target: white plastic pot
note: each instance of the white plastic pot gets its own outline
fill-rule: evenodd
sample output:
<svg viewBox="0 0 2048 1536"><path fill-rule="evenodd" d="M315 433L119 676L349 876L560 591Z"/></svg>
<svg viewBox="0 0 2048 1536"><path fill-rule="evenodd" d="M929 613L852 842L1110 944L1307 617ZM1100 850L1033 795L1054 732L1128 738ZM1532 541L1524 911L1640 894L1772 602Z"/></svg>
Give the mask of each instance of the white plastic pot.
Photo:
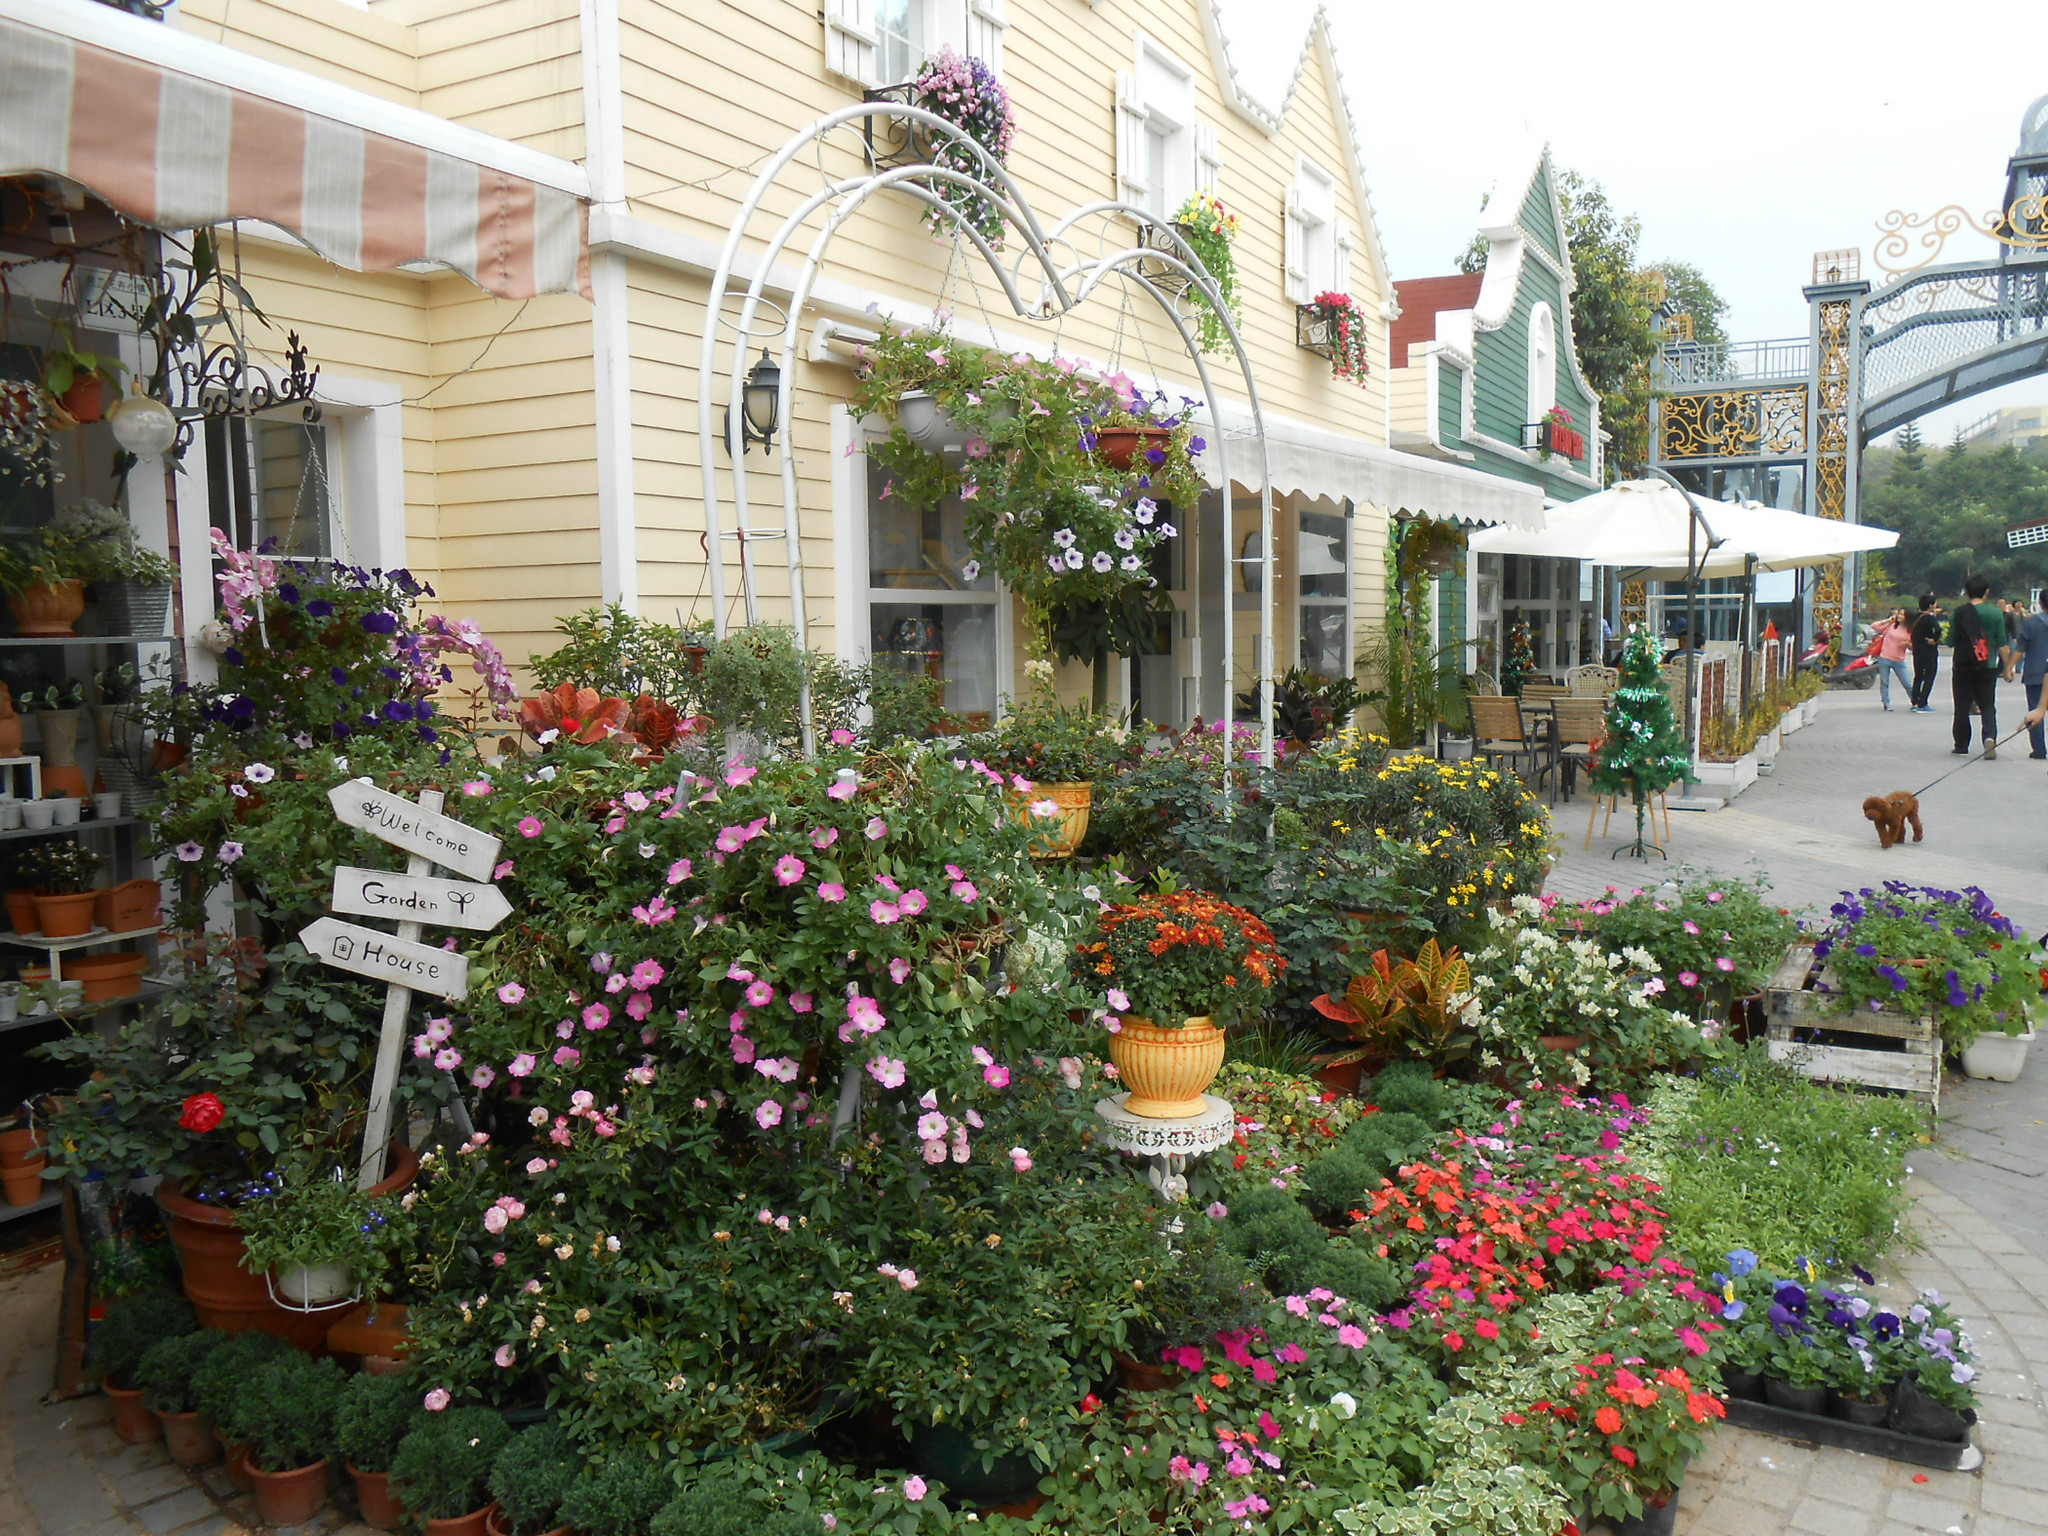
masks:
<svg viewBox="0 0 2048 1536"><path fill-rule="evenodd" d="M2012 1082L2020 1076L2029 1044L2036 1036L2031 1028L2023 1034L2016 1036L1999 1033L1989 1033L1982 1035L1962 1052L1961 1063L1964 1073L1968 1078Z"/></svg>
<svg viewBox="0 0 2048 1536"><path fill-rule="evenodd" d="M297 1264L282 1266L273 1271L272 1288L280 1304L302 1310L314 1310L351 1299L356 1289L353 1273L347 1264L332 1262L315 1266Z"/></svg>

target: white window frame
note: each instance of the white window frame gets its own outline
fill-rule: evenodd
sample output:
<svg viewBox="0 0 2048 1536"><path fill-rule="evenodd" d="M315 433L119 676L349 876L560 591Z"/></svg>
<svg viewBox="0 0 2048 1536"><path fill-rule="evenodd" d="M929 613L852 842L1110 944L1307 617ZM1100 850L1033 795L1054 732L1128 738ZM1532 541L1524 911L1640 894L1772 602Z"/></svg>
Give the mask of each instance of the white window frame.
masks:
<svg viewBox="0 0 2048 1536"><path fill-rule="evenodd" d="M1538 423L1557 402L1557 339L1555 314L1547 302L1538 302L1531 311L1528 336L1527 387L1528 423Z"/></svg>
<svg viewBox="0 0 2048 1536"><path fill-rule="evenodd" d="M1215 134L1197 119L1196 72L1170 51L1141 32L1136 36L1131 70L1117 75L1117 197L1164 223L1199 189L1214 186L1221 173L1221 150Z"/></svg>
<svg viewBox="0 0 2048 1536"><path fill-rule="evenodd" d="M910 0L923 39L919 56L902 72L883 72L878 0L823 0L822 13L826 70L865 89L898 84L914 75L923 62L948 47L963 55L981 58L999 77L1003 72L1004 35L1010 24L1004 9L1005 0Z"/></svg>
<svg viewBox="0 0 2048 1536"><path fill-rule="evenodd" d="M992 594L951 593L943 589L870 587L868 534L868 449L888 436L889 425L877 417L863 423L847 406L836 404L830 408L834 472L833 487L835 622L834 655L851 666L873 662L869 638L872 632L871 608L876 601L899 603L931 602L940 606L991 606L994 614L995 714L999 716L1016 693L1014 658L1015 640L1011 592L998 576Z"/></svg>
<svg viewBox="0 0 2048 1536"><path fill-rule="evenodd" d="M1292 511L1295 550L1292 562L1295 572L1294 663L1306 667L1304 623L1309 611L1342 613L1343 652L1339 677L1350 677L1354 664L1355 587L1354 568L1356 525L1355 510L1349 500L1300 499ZM1343 532L1332 539L1343 569L1339 572L1309 571L1307 540L1333 537L1322 533L1308 534L1303 521L1312 516L1341 522ZM1342 574L1341 595L1309 594L1305 583L1317 575Z"/></svg>
<svg viewBox="0 0 2048 1536"><path fill-rule="evenodd" d="M1348 225L1338 216L1336 176L1305 155L1297 155L1295 182L1287 189L1283 249L1285 289L1291 302L1306 305L1323 291L1348 292L1351 239Z"/></svg>

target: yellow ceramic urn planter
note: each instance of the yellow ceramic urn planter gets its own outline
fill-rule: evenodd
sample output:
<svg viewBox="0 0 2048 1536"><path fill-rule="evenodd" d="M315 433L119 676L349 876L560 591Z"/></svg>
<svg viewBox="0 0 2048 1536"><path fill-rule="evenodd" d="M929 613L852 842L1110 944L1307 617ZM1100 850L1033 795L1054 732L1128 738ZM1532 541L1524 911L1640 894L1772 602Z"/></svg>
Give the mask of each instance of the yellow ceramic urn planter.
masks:
<svg viewBox="0 0 2048 1536"><path fill-rule="evenodd" d="M1005 792L1013 814L1039 833L1031 855L1039 859L1063 859L1073 857L1083 841L1088 828L1092 801L1092 782L1039 783L1028 793L1011 790ZM1034 816L1030 808L1035 803L1051 800L1058 808L1058 816Z"/></svg>
<svg viewBox="0 0 2048 1536"><path fill-rule="evenodd" d="M1189 1017L1181 1027L1163 1027L1127 1016L1110 1039L1110 1056L1129 1095L1123 1108L1130 1114L1148 1119L1177 1119L1199 1115L1203 1109L1203 1094L1219 1073L1226 1051L1225 1031L1206 1017Z"/></svg>

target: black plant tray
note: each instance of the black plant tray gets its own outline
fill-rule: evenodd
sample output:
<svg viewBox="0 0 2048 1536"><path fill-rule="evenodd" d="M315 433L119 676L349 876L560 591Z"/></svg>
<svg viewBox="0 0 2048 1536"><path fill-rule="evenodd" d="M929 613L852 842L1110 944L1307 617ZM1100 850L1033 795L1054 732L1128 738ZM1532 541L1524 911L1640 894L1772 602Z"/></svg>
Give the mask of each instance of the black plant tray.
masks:
<svg viewBox="0 0 2048 1536"><path fill-rule="evenodd" d="M1841 1419L1789 1410L1766 1402L1729 1397L1726 1402L1726 1423L1791 1440L1830 1446L1940 1470L1969 1470L1981 1463L1982 1454L1967 1437L1961 1441L1940 1441L1902 1434L1884 1427L1857 1425Z"/></svg>

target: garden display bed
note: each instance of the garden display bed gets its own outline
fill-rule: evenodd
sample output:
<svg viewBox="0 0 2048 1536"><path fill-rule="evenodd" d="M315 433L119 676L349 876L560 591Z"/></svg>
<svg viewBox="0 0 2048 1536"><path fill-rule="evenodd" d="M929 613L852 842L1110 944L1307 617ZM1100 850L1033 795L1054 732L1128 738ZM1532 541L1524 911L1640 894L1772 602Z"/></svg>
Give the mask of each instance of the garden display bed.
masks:
<svg viewBox="0 0 2048 1536"><path fill-rule="evenodd" d="M1941 1041L1933 1020L1889 1009L1848 1011L1842 1008L1840 993L1827 970L1817 968L1812 945L1792 945L1766 989L1770 1057L1787 1062L1808 1078L1898 1091L1922 1098L1937 1110L1941 1079Z"/></svg>
<svg viewBox="0 0 2048 1536"><path fill-rule="evenodd" d="M1982 1453L1970 1440L1942 1441L1903 1434L1884 1427L1859 1425L1830 1416L1803 1413L1766 1402L1731 1397L1726 1400L1726 1424L1758 1431L1789 1440L1839 1448L1941 1470L1971 1470L1982 1462Z"/></svg>

